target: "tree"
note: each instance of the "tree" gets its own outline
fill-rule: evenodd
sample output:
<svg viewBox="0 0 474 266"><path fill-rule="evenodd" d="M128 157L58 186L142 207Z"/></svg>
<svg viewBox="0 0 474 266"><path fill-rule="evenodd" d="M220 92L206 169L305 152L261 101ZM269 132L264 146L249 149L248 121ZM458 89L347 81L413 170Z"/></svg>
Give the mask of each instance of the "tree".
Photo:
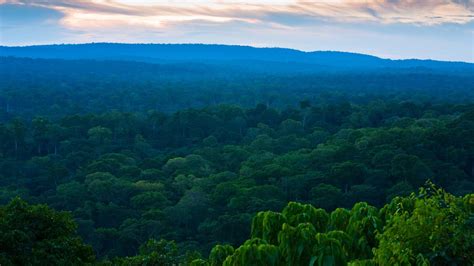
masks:
<svg viewBox="0 0 474 266"><path fill-rule="evenodd" d="M86 264L94 262L95 258L94 252L90 246L84 244L80 238L76 235L76 225L68 212L57 212L44 205L30 205L19 198L15 198L8 205L0 207L0 263L3 265L47 265Z"/></svg>
<svg viewBox="0 0 474 266"><path fill-rule="evenodd" d="M380 242L379 246L374 250L375 256L375 261L383 265L392 265L396 263L403 265L419 265L419 261L427 261L434 265L470 265L474 260L474 228L472 224L472 212L474 204L474 194L467 195L463 198L453 196L430 184L425 188L421 188L418 194L413 193L406 199L397 197L381 211L389 218L382 234L378 234L377 238ZM406 201L411 204L402 203Z"/></svg>
<svg viewBox="0 0 474 266"><path fill-rule="evenodd" d="M221 266L227 257L230 256L234 253L234 249L232 246L228 245L215 245L217 246L213 247L211 251L209 256L209 260L210 266Z"/></svg>
<svg viewBox="0 0 474 266"><path fill-rule="evenodd" d="M389 202L394 198L397 196L407 196L411 194L414 190L413 186L412 186L407 182L402 181L397 183L387 190L387 202Z"/></svg>
<svg viewBox="0 0 474 266"><path fill-rule="evenodd" d="M141 193L135 196L133 196L130 200L133 207L139 209L162 208L170 203L169 202L163 194L164 193L153 191L149 191L147 192Z"/></svg>
<svg viewBox="0 0 474 266"><path fill-rule="evenodd" d="M86 186L76 181L71 182L62 184L56 187L56 194L58 201L64 209L73 210L82 205L84 198L86 194Z"/></svg>
<svg viewBox="0 0 474 266"><path fill-rule="evenodd" d="M371 206L364 202L359 202L354 205L350 212L350 216L346 231L351 237L351 247L349 253L349 257L352 259L356 258L363 259L369 259L373 257L372 250L377 244L376 234L382 229L382 222L380 218L378 210L375 207Z"/></svg>
<svg viewBox="0 0 474 266"><path fill-rule="evenodd" d="M205 219L208 208L209 200L207 196L203 192L196 190L188 190L175 206L167 210L171 221L178 224L184 226L185 230L192 230L198 227L198 224Z"/></svg>
<svg viewBox="0 0 474 266"><path fill-rule="evenodd" d="M310 113L309 111L311 107L311 101L307 99L300 101L299 105L301 110L302 110L303 114L302 123L302 128L305 129L307 123L307 119Z"/></svg>
<svg viewBox="0 0 474 266"><path fill-rule="evenodd" d="M155 265L159 266L174 265L178 265L181 259L179 255L177 247L174 241L167 241L163 239L159 240L151 239L144 244L140 247L139 251L139 255L131 257L119 258L113 261L113 265L124 265L122 266L131 265L135 266L144 265Z"/></svg>
<svg viewBox="0 0 474 266"><path fill-rule="evenodd" d="M247 241L237 249L236 249L232 255L227 257L224 262L222 266L230 266L237 265L242 266L247 265L251 266L266 265L276 265L279 260L279 255L277 247L269 244L265 241L257 238L254 238Z"/></svg>
<svg viewBox="0 0 474 266"><path fill-rule="evenodd" d="M278 244L278 236L283 224L286 222L286 218L282 214L270 211L260 212L255 215L252 221L252 227L251 236L254 238L258 238L262 239L271 244L276 245Z"/></svg>
<svg viewBox="0 0 474 266"><path fill-rule="evenodd" d="M290 119L287 119L280 124L279 129L279 133L283 135L289 135L294 134L298 135L302 133L304 129L304 125L301 122Z"/></svg>
<svg viewBox="0 0 474 266"><path fill-rule="evenodd" d="M13 119L10 124L10 128L13 134L14 138L14 144L15 154L19 153L18 152L19 146L23 145L25 140L26 131L27 129L25 125L21 119L17 118L18 119Z"/></svg>
<svg viewBox="0 0 474 266"><path fill-rule="evenodd" d="M103 144L110 139L112 135L112 131L108 128L101 126L95 126L97 127L90 128L87 133L91 140L93 140L96 144L101 145Z"/></svg>
<svg viewBox="0 0 474 266"><path fill-rule="evenodd" d="M399 154L392 159L391 166L392 164L391 172L393 176L400 180L407 182L416 187L421 185L430 178L432 177L433 173L418 157L413 155Z"/></svg>
<svg viewBox="0 0 474 266"><path fill-rule="evenodd" d="M347 258L342 243L337 239L337 235L333 233L340 233L335 231L328 233L317 233L315 237L316 241L313 248L312 256L308 265L329 266L344 265L348 262L346 260Z"/></svg>
<svg viewBox="0 0 474 266"><path fill-rule="evenodd" d="M331 174L334 179L340 184L345 187L344 188L345 193L349 192L348 191L350 186L361 183L364 179L366 172L364 165L355 162L349 161L344 162L336 164L331 168Z"/></svg>
<svg viewBox="0 0 474 266"><path fill-rule="evenodd" d="M310 194L311 203L315 206L323 208L327 210L332 210L341 205L343 199L343 195L342 191L338 188L331 185L325 184L323 183L311 189Z"/></svg>
<svg viewBox="0 0 474 266"><path fill-rule="evenodd" d="M307 204L302 204L294 202L291 202L283 209L282 214L286 219L287 223L292 226L296 226L299 224L308 223L312 225L317 232L322 232L326 231L327 225L329 220L329 216L325 210L321 209L317 209L311 205Z"/></svg>
<svg viewBox="0 0 474 266"><path fill-rule="evenodd" d="M48 119L43 117L37 117L32 120L33 134L34 139L37 145L37 149L38 155L42 155L43 147L47 145L48 139L48 129L50 125L50 123Z"/></svg>

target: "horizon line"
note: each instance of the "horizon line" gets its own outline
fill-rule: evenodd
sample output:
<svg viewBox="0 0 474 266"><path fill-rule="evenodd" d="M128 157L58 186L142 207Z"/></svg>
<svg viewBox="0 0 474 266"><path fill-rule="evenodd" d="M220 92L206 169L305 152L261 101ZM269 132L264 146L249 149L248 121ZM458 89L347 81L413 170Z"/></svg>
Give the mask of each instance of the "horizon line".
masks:
<svg viewBox="0 0 474 266"><path fill-rule="evenodd" d="M348 54L369 56L380 59L384 60L399 61L408 61L412 60L423 61L444 62L451 63L455 63L474 64L474 59L471 61L447 60L443 60L430 58L394 58L384 57L376 55L358 52L337 50L305 50L294 48L274 46L256 46L245 44L233 44L211 43L167 43L163 42L159 43L149 42L150 43L142 42L144 43L122 42L80 42L76 43L57 43L37 44L15 45L4 45L0 43L0 47L13 48L25 48L29 47L52 46L68 46L79 45L102 44L131 45L204 45L213 46L244 47L256 49L274 49L289 50L304 53L314 53L323 52L344 53Z"/></svg>

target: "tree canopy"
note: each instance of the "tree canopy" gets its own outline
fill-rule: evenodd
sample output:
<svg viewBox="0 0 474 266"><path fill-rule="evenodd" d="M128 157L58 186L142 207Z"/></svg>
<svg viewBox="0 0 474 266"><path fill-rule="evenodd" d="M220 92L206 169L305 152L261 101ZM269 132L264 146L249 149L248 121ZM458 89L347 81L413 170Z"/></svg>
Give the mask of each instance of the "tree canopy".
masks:
<svg viewBox="0 0 474 266"><path fill-rule="evenodd" d="M450 69L401 67L358 70L275 71L276 66L258 71L246 62L236 62L240 68L220 62L198 64L165 62L146 63L104 60L55 60L0 57L0 206L0 264L11 265L110 263L122 265L159 264L214 265L316 265L340 264L363 265L470 265L472 261L472 194L474 190L474 75L463 68ZM429 185L413 195L428 179L444 190Z"/></svg>

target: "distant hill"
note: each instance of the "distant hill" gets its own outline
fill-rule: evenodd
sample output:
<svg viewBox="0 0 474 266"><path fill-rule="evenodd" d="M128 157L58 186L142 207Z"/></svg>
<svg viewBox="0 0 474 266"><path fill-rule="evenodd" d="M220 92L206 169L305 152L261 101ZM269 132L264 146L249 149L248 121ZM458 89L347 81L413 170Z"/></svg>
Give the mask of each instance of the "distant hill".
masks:
<svg viewBox="0 0 474 266"><path fill-rule="evenodd" d="M474 64L459 62L447 62L428 60L396 60L384 59L369 55L341 52L327 51L304 52L299 50L280 48L258 48L247 46L223 45L188 44L130 44L108 43L92 43L90 44L68 44L15 47L0 46L0 56L54 59L72 59L121 60L154 63L172 63L188 61L211 64L228 64L264 70L273 69L277 71L306 71L311 70L344 69L348 70L359 69L402 68L421 68L436 69L446 71L457 71L474 70Z"/></svg>

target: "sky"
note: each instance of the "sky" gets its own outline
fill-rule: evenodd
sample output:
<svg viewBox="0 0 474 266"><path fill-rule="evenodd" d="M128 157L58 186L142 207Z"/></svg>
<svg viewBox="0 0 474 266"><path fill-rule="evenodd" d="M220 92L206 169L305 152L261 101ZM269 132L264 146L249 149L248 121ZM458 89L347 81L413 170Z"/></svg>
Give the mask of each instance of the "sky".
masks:
<svg viewBox="0 0 474 266"><path fill-rule="evenodd" d="M259 47L284 47L307 51L326 50L356 52L397 59L412 58L474 62L474 0L266 0L101 0L0 0L0 45L17 46L42 44L105 42L144 43L210 43L248 45Z"/></svg>

